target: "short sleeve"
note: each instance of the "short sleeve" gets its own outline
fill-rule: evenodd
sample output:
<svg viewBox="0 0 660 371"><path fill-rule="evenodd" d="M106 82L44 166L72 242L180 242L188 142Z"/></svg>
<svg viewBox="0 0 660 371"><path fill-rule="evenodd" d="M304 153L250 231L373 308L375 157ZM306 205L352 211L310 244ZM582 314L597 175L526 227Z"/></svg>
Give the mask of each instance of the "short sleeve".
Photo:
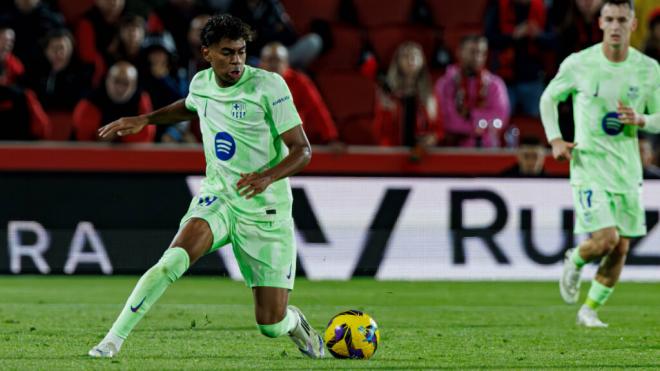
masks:
<svg viewBox="0 0 660 371"><path fill-rule="evenodd" d="M284 133L294 127L302 124L302 121L297 111L290 91L283 78L275 73L271 73L272 78L267 80L268 84L266 91L266 101L268 105L267 112L269 112L274 126L278 134Z"/></svg>
<svg viewBox="0 0 660 371"><path fill-rule="evenodd" d="M190 91L185 100L185 107L189 110L193 112L197 112L197 106L196 106L192 92L191 93Z"/></svg>

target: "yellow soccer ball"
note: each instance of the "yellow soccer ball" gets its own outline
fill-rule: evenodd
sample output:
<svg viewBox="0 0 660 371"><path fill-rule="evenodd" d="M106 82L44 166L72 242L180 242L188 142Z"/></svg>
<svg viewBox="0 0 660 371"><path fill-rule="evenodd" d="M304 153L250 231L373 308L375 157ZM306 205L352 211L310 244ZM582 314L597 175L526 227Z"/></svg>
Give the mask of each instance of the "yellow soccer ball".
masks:
<svg viewBox="0 0 660 371"><path fill-rule="evenodd" d="M374 355L380 341L380 334L377 323L367 314L357 310L350 310L335 315L329 322L324 334L324 340L329 351L335 358L368 359Z"/></svg>

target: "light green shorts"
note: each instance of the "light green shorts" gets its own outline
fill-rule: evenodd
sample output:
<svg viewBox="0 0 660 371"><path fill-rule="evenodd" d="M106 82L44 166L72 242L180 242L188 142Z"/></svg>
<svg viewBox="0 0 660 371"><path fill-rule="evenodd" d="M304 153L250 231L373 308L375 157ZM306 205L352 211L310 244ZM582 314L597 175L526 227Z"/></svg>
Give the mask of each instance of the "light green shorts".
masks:
<svg viewBox="0 0 660 371"><path fill-rule="evenodd" d="M215 251L227 244L232 244L234 254L246 284L250 287L261 286L293 289L296 269L296 249L294 237L294 227L292 218L270 221L253 221L243 219L229 208L221 198L212 194L204 194L194 197L187 212L181 220L181 226L192 218L199 218L205 220L210 227L214 238L213 243L207 254Z"/></svg>
<svg viewBox="0 0 660 371"><path fill-rule="evenodd" d="M620 235L624 237L634 237L646 235L645 211L643 207L641 186L638 190L625 193L614 193L587 186L579 186L573 185L573 195L576 217L574 232L576 234L595 232L607 227L616 227Z"/></svg>

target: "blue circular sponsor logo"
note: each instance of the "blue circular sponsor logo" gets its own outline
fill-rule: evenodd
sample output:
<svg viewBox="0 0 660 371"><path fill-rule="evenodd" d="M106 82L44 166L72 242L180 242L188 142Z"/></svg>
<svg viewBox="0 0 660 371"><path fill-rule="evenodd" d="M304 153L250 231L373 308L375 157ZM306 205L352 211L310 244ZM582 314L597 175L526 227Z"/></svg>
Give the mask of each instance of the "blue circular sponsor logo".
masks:
<svg viewBox="0 0 660 371"><path fill-rule="evenodd" d="M216 134L214 142L214 146L217 158L223 161L226 161L230 159L234 156L236 149L236 144L234 139L229 133L225 132L220 132Z"/></svg>
<svg viewBox="0 0 660 371"><path fill-rule="evenodd" d="M618 118L618 113L614 112L608 112L602 120L602 128L606 134L611 136L615 136L621 133L624 129L624 125Z"/></svg>

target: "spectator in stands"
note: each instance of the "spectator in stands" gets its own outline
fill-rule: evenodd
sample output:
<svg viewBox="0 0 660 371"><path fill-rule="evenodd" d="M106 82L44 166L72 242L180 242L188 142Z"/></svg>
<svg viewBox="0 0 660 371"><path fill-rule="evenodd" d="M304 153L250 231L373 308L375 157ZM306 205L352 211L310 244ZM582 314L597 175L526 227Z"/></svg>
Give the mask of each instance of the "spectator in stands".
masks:
<svg viewBox="0 0 660 371"><path fill-rule="evenodd" d="M450 66L444 76L439 79L435 87L435 92L443 119L446 145L468 147L500 147L501 132L507 128L509 117L509 103L505 84L502 79L485 69L485 65L488 53L488 41L484 36L470 35L461 40L457 53L458 63Z"/></svg>
<svg viewBox="0 0 660 371"><path fill-rule="evenodd" d="M644 52L649 56L653 58L660 63L660 7L658 7L651 15L649 19L649 31L647 40L645 45Z"/></svg>
<svg viewBox="0 0 660 371"><path fill-rule="evenodd" d="M8 12L1 16L16 33L16 37L14 49L14 53L25 65L30 65L40 59L40 49L35 47L43 38L49 30L64 27L64 19L61 14L51 10L39 0L14 0L13 8Z"/></svg>
<svg viewBox="0 0 660 371"><path fill-rule="evenodd" d="M108 49L118 32L119 21L125 7L125 0L95 0L92 8L85 13L83 17L78 23L75 34L80 59L85 63L93 64L95 67L93 82L95 86L99 84L107 68Z"/></svg>
<svg viewBox="0 0 660 371"><path fill-rule="evenodd" d="M181 56L181 64L179 67L187 68L185 64L189 60L189 56L185 54L189 50L188 39L188 32L194 19L200 15L213 13L212 9L207 6L205 1L195 0L167 0L159 7L149 15L147 29L150 34L158 34L166 32L170 33L174 39L177 51L185 53ZM204 22L199 29L201 30L197 34L197 39L202 28L206 23Z"/></svg>
<svg viewBox="0 0 660 371"><path fill-rule="evenodd" d="M546 12L544 0L500 0L491 2L486 14L486 35L494 52L493 65L493 71L504 79L507 84L509 99L512 111L516 112L519 105L520 113L539 117L539 101L544 88L543 80L544 76L543 50L554 46L551 33L546 32Z"/></svg>
<svg viewBox="0 0 660 371"><path fill-rule="evenodd" d="M288 15L278 0L243 0L233 2L229 12L249 24L256 33L256 37L247 51L248 55L247 63L253 65L260 65L258 61L260 50L267 44L276 40L289 48L289 61L292 67L300 69L305 68L318 56L323 48L322 38L317 33L310 33L301 37L296 33Z"/></svg>
<svg viewBox="0 0 660 371"><path fill-rule="evenodd" d="M13 29L4 25L0 25L0 63L4 71L0 84L7 85L13 85L24 75L25 71L23 63L12 53L15 40L15 33Z"/></svg>
<svg viewBox="0 0 660 371"><path fill-rule="evenodd" d="M642 164L643 172L643 179L660 179L660 168L656 164L656 155L651 141L648 137L644 136L639 136L639 142L640 156Z"/></svg>
<svg viewBox="0 0 660 371"><path fill-rule="evenodd" d="M35 94L29 90L25 90L13 84L0 83L0 140L21 140L48 139L51 131L50 122L47 115L44 112ZM0 63L0 81L8 81L4 76L6 71L3 65Z"/></svg>
<svg viewBox="0 0 660 371"><path fill-rule="evenodd" d="M174 43L172 39L163 35L152 35L145 40L144 51L146 63L140 72L140 80L143 87L150 96L154 110L163 107L174 101L185 98L188 84L183 77L179 77L176 68L176 52ZM173 125L159 125L156 129L156 142L185 142L190 143L197 142L195 135L190 132L190 122L186 121Z"/></svg>
<svg viewBox="0 0 660 371"><path fill-rule="evenodd" d="M294 102L303 122L305 132L311 144L329 144L338 152L343 151L344 145L339 141L338 134L335 124L320 94L312 81L302 73L290 68L287 48L278 42L271 42L262 49L260 58L261 68L277 73L282 76L290 89Z"/></svg>
<svg viewBox="0 0 660 371"><path fill-rule="evenodd" d="M200 36L203 28L211 16L207 14L201 14L192 19L187 34L187 46L180 54L180 56L183 60L180 65L185 69L187 76L187 81L191 81L195 74L199 71L208 68L209 66L208 62L202 57L201 50L201 40Z"/></svg>
<svg viewBox="0 0 660 371"><path fill-rule="evenodd" d="M34 65L26 76L26 85L35 92L46 111L72 111L79 100L90 91L93 71L93 66L84 64L78 60L74 53L74 42L72 34L65 28L50 30L41 42L43 55L40 61Z"/></svg>
<svg viewBox="0 0 660 371"><path fill-rule="evenodd" d="M546 149L540 140L535 137L525 137L521 139L517 152L517 164L502 173L501 176L508 177L542 177L546 176L544 168Z"/></svg>
<svg viewBox="0 0 660 371"><path fill-rule="evenodd" d="M119 22L118 27L118 33L108 48L108 57L107 64L113 64L119 61L126 61L138 66L141 62L140 60L142 47L145 37L145 20L139 16L130 14L122 17Z"/></svg>
<svg viewBox="0 0 660 371"><path fill-rule="evenodd" d="M602 31L599 26L598 20L600 15L600 9L602 6L602 0L571 0L567 13L558 11L554 14L558 28L558 54L556 59L560 61L564 60L567 56L574 52L579 51L602 41Z"/></svg>
<svg viewBox="0 0 660 371"><path fill-rule="evenodd" d="M438 111L437 102L432 91L430 74L426 64L421 46L414 42L404 42L396 50L386 76L385 81L377 93L374 129L379 144L383 146L407 146L413 148L413 157L417 157L427 148L436 144L443 136L441 117Z"/></svg>
<svg viewBox="0 0 660 371"><path fill-rule="evenodd" d="M105 80L105 85L96 89L86 98L80 101L75 108L73 116L76 139L82 141L94 141L98 140L97 132L98 128L121 117L144 114L152 111L152 105L148 94L138 89L138 73L136 68L128 62L118 62L110 68ZM122 142L153 142L156 129L152 126L137 134L113 138Z"/></svg>

